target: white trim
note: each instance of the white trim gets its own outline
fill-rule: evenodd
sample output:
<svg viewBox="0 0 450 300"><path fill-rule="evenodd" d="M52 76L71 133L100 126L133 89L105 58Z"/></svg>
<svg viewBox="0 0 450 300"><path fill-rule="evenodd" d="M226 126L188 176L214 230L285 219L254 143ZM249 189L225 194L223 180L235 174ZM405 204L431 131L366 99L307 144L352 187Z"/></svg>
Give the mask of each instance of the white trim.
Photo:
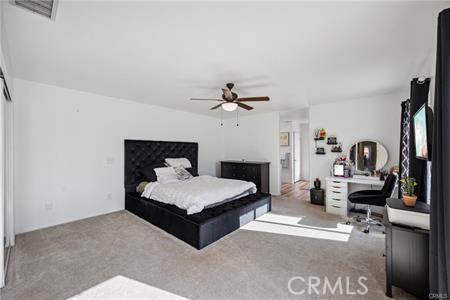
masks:
<svg viewBox="0 0 450 300"><path fill-rule="evenodd" d="M6 197L5 201L6 211L6 226L5 230L6 244L7 247L11 247L15 245L14 213L14 142L14 102L10 101L5 102L5 128L5 151L6 149L5 158L6 159L5 166L5 187L6 191L5 195Z"/></svg>
<svg viewBox="0 0 450 300"><path fill-rule="evenodd" d="M4 139L5 119L4 108L6 101L3 91L3 81L0 84L0 93L1 91L0 100L0 288L3 288L5 283L5 266L4 264L5 260L4 229L5 231L4 224L5 224L4 219L5 216L4 211L5 207L4 206L5 195L4 182L5 167L4 160L5 162Z"/></svg>

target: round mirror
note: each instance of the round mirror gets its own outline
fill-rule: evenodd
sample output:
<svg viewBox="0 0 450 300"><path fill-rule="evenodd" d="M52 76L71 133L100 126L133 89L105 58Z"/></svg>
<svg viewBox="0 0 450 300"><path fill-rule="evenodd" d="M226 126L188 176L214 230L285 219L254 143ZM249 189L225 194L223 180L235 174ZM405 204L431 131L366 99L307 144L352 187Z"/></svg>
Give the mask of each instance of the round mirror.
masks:
<svg viewBox="0 0 450 300"><path fill-rule="evenodd" d="M377 171L383 168L386 164L388 160L388 154L386 149L381 143L373 141L360 141L355 144L350 148L348 156L350 160L354 162L356 170L361 171Z"/></svg>

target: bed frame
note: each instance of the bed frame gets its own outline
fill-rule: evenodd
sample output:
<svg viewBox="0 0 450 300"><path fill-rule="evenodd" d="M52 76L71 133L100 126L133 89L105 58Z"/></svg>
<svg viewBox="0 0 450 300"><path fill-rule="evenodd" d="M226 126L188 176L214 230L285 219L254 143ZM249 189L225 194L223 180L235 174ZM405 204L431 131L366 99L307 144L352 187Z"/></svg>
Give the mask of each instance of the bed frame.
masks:
<svg viewBox="0 0 450 300"><path fill-rule="evenodd" d="M197 249L201 249L271 210L271 194L258 193L254 194L214 207L206 209L199 213L191 215L187 215L186 211L175 206L166 204L153 200L141 197L136 191L136 186L144 180L140 171L143 166L164 161L168 157L186 157L191 161L193 174L198 172L198 144L189 142L144 141L138 140L125 140L125 172L124 176L125 198L125 209L184 241Z"/></svg>

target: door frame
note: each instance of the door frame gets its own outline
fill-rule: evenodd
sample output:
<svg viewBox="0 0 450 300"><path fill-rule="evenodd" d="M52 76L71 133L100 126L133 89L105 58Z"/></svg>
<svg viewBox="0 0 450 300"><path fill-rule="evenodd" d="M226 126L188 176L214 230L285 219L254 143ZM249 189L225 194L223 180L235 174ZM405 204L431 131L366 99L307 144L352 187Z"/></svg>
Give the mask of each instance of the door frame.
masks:
<svg viewBox="0 0 450 300"><path fill-rule="evenodd" d="M0 67L0 118L0 239L3 243L0 246L0 289L5 286L7 270L9 261L10 250L15 244L14 213L14 165L13 161L14 151L14 108L10 93L3 73Z"/></svg>

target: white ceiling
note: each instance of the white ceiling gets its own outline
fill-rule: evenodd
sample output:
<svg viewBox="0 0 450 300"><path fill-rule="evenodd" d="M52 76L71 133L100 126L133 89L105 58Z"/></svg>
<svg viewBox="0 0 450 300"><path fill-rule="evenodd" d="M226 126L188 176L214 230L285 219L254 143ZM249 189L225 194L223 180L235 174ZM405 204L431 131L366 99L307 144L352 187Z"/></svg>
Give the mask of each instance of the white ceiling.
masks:
<svg viewBox="0 0 450 300"><path fill-rule="evenodd" d="M312 104L366 97L400 91L408 92L410 78L430 72L435 42L437 13L442 9L450 6L450 2L441 1L437 2L300 2L270 3L266 2L198 3L103 1L99 2L63 1L59 3L55 22L9 4L5 5L5 25L15 76L21 78L105 95L218 116L218 111L209 112L213 102L189 102L189 97L220 97L220 86L232 80L240 96L270 95L271 102L255 104L258 112L298 109Z"/></svg>

